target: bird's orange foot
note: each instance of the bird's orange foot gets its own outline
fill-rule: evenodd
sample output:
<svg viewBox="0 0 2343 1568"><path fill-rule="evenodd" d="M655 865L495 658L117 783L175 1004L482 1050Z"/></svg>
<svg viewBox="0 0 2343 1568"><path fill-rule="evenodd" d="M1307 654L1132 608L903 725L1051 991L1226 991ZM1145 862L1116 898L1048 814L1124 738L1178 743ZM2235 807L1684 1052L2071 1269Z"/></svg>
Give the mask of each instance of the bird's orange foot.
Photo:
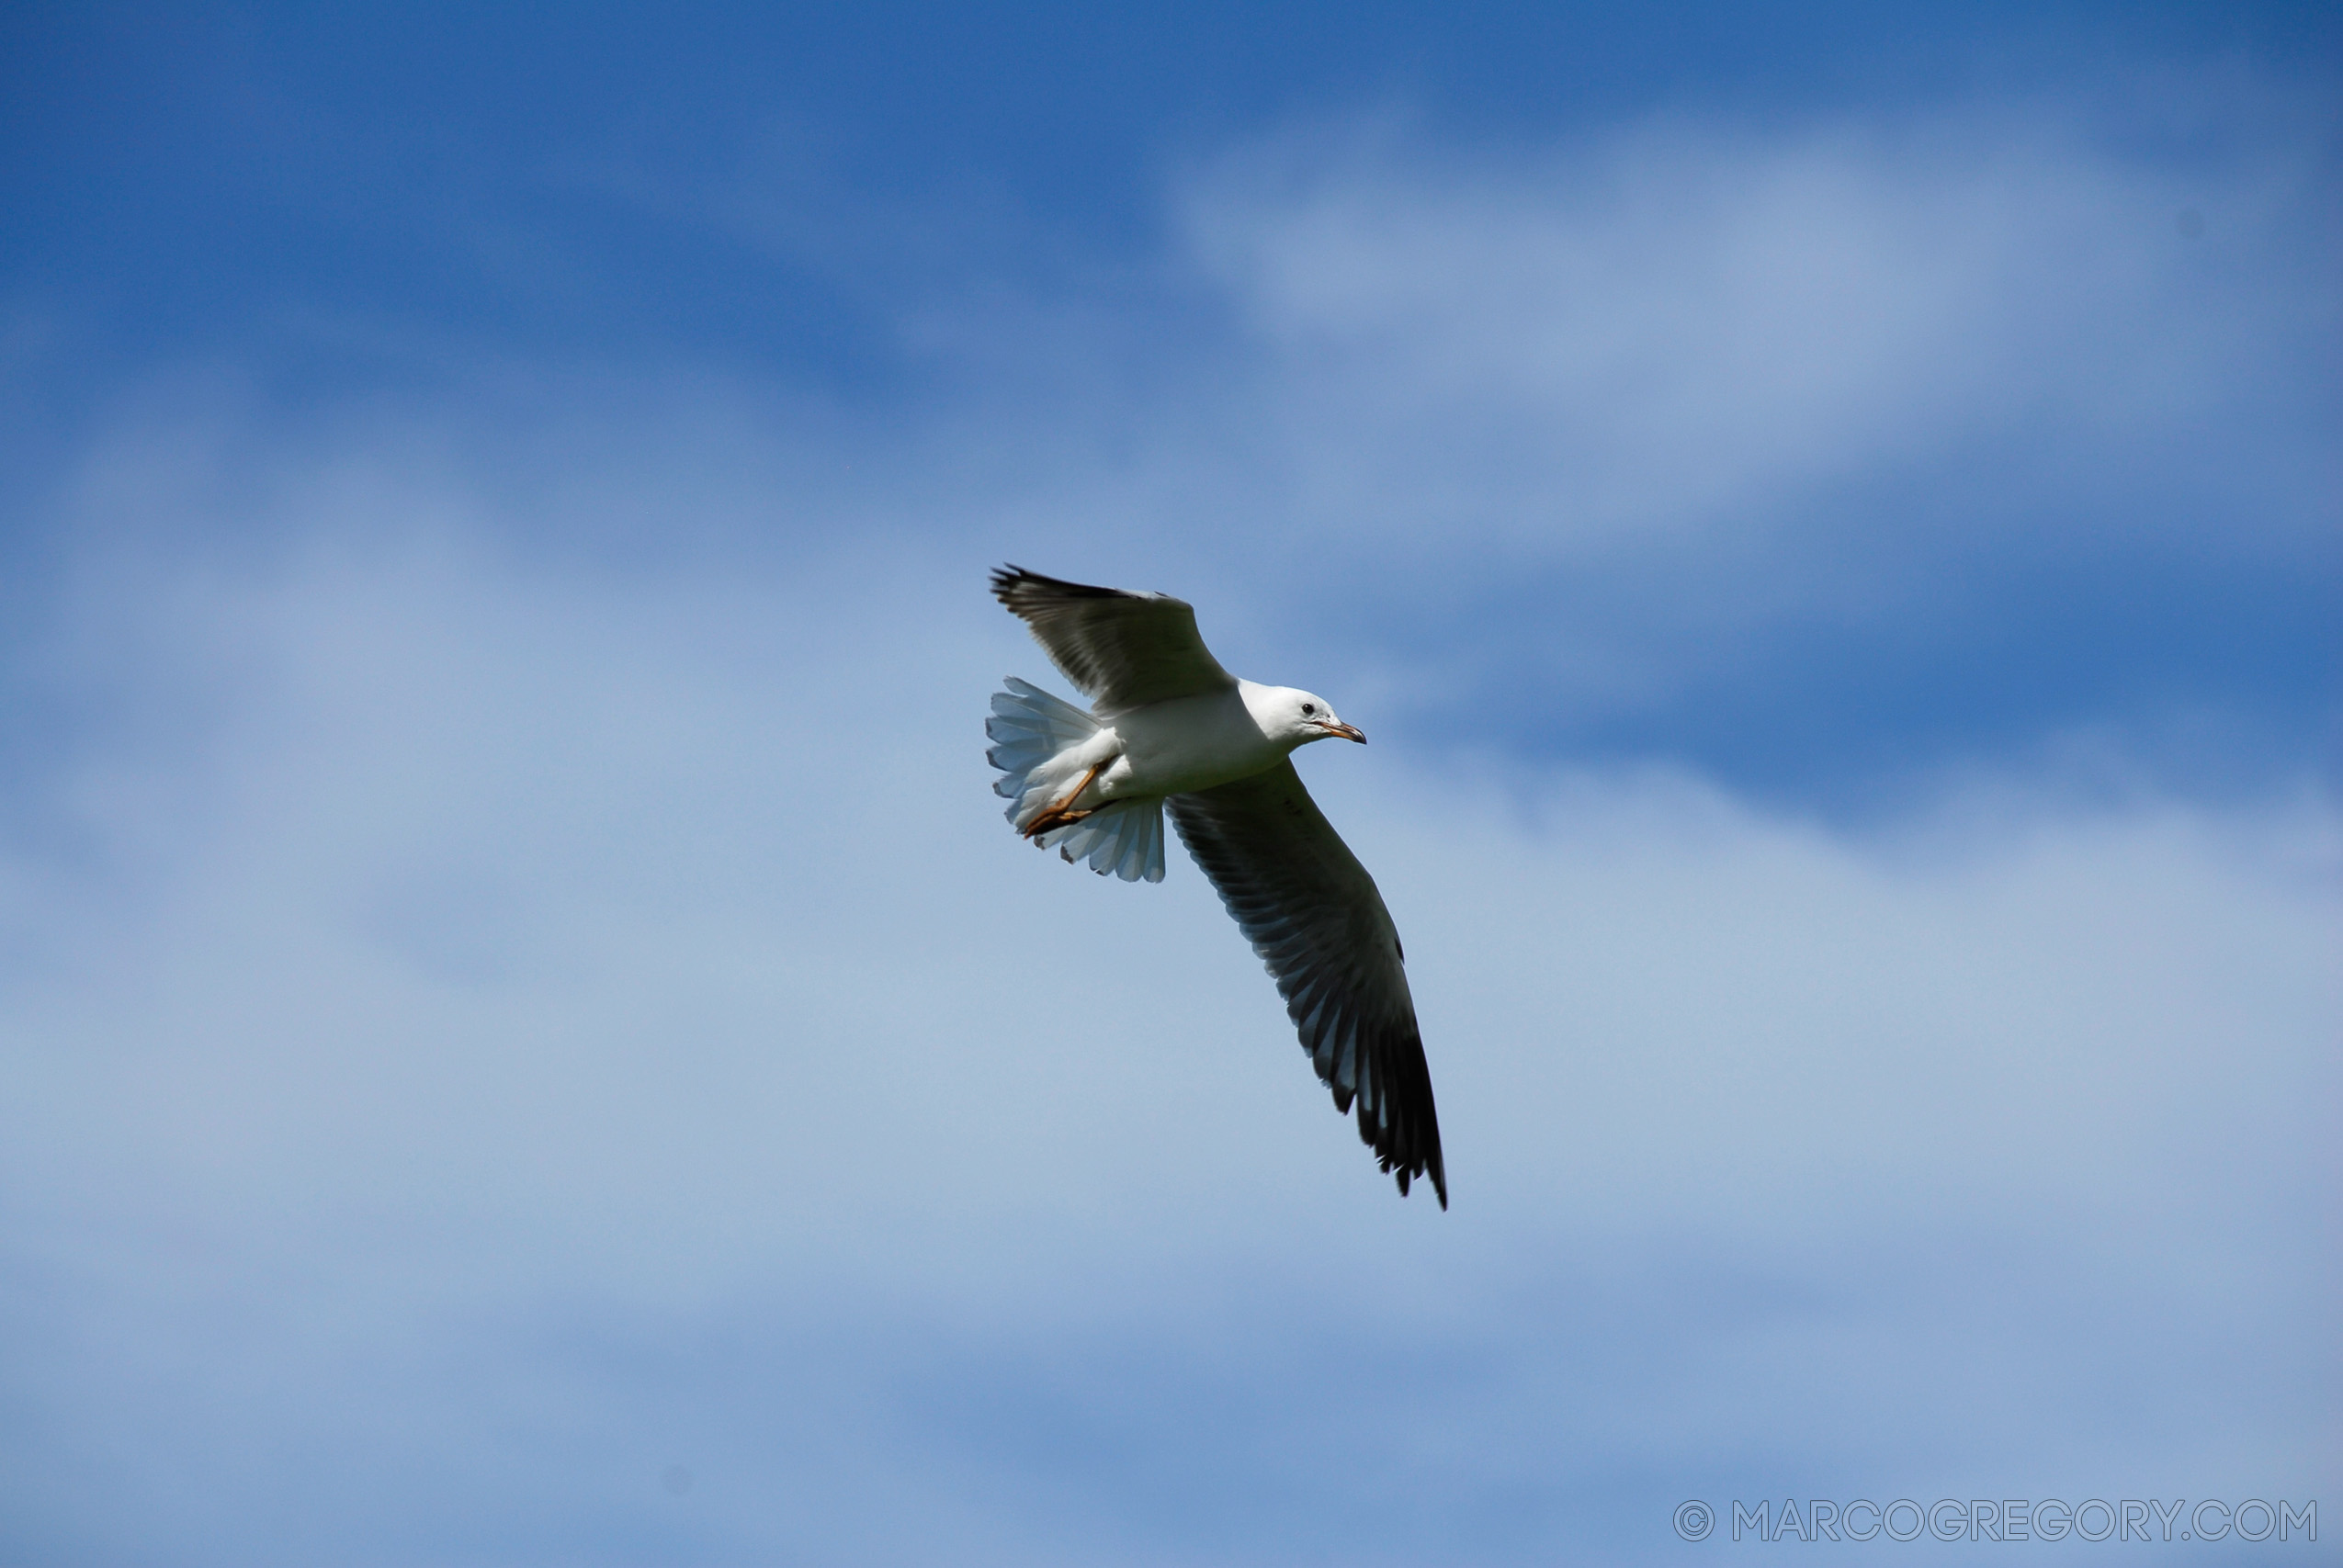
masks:
<svg viewBox="0 0 2343 1568"><path fill-rule="evenodd" d="M1071 791L1039 813L1020 829L1023 834L1037 842L1041 836L1056 829L1076 823L1092 814L1093 808L1073 809L1072 803L1086 790L1106 765L1104 761L1093 765Z"/></svg>

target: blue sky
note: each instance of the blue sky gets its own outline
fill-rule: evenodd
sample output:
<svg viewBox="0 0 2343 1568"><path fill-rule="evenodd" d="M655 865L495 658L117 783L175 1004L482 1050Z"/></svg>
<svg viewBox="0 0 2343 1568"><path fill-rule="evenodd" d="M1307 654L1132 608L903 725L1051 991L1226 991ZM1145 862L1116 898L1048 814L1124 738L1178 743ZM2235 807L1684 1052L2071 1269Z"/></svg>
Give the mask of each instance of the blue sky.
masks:
<svg viewBox="0 0 2343 1568"><path fill-rule="evenodd" d="M1675 1537L1684 1499L2335 1497L2337 1032L2337 24L2315 7L1433 11L1331 6L1111 17L1093 9L609 12L51 10L0 22L0 1561L113 1563L1643 1562L1784 1549ZM997 562L1185 595L1232 669L1325 692L1375 743L1302 761L1406 933L1449 1150L1454 1211L1395 1197L1308 1077L1256 965L1184 859L1160 888L1103 884L1020 849L985 787L982 704L1001 675L1051 673L981 584Z"/></svg>

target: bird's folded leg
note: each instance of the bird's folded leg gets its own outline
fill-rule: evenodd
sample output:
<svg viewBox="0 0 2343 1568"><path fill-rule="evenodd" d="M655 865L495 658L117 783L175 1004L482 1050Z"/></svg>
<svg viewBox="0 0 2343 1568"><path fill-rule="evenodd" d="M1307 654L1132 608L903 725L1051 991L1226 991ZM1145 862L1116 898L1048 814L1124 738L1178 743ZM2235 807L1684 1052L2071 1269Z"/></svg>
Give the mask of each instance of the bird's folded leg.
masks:
<svg viewBox="0 0 2343 1568"><path fill-rule="evenodd" d="M1092 814L1092 809L1073 810L1072 805L1107 765L1108 759L1093 764L1075 786L1057 802L1047 807L1022 828L1021 832L1029 839L1036 839L1054 829L1071 825Z"/></svg>

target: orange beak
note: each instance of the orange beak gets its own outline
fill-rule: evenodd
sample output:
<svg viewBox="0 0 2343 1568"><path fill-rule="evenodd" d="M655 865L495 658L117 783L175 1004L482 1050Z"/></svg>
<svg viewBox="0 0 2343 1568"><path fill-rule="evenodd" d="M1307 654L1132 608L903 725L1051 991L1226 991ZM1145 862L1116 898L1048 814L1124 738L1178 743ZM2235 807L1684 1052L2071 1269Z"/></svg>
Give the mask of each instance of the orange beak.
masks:
<svg viewBox="0 0 2343 1568"><path fill-rule="evenodd" d="M1366 739L1363 732L1349 724L1339 723L1324 724L1319 726L1326 735L1349 739L1362 744L1365 743Z"/></svg>

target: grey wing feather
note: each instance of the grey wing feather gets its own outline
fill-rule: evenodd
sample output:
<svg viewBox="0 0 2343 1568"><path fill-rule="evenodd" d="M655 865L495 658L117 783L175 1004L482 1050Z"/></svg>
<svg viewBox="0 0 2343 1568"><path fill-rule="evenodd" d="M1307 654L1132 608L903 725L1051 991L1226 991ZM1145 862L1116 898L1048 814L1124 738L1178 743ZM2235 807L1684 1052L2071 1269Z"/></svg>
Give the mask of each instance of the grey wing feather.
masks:
<svg viewBox="0 0 2343 1568"><path fill-rule="evenodd" d="M1167 699L1232 689L1237 682L1214 659L1198 635L1192 605L1171 596L1073 584L1010 566L993 571L990 588L1004 606L1024 620L1058 668L1092 701L1102 716Z"/></svg>
<svg viewBox="0 0 2343 1568"><path fill-rule="evenodd" d="M1310 798L1290 761L1257 775L1208 790L1169 796L1165 802L1180 836L1276 981L1303 1045L1341 1111L1356 1103L1359 1133L1405 1194L1412 1178L1430 1177L1443 1210L1447 1200L1432 1089L1403 964L1398 936L1373 880Z"/></svg>

